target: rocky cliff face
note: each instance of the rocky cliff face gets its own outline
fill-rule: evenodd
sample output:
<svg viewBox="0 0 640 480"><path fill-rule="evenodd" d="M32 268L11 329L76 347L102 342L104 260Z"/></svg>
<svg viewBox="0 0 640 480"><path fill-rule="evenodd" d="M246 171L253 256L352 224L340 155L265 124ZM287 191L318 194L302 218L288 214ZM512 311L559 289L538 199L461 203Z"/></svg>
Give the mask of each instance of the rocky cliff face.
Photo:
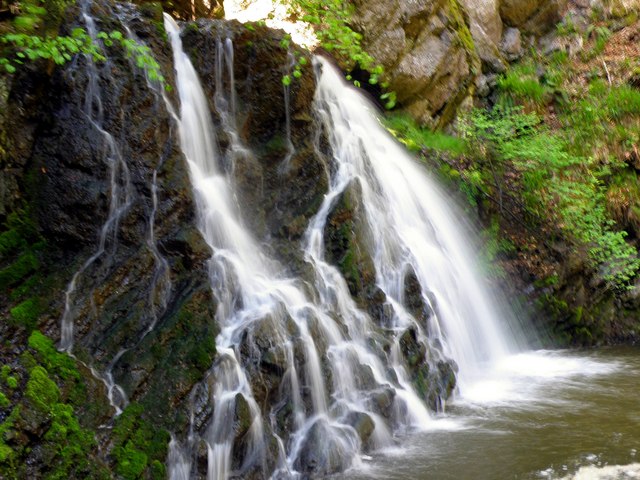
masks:
<svg viewBox="0 0 640 480"><path fill-rule="evenodd" d="M544 34L553 28L566 12L567 0L530 1L520 0L422 0L414 2L390 1L354 1L355 9L354 27L364 34L363 46L386 70L390 84L390 89L397 92L400 105L419 122L432 126L443 126L450 122L463 101L473 95L476 88L487 81L482 75L504 72L508 62L517 59L521 54L525 39Z"/></svg>

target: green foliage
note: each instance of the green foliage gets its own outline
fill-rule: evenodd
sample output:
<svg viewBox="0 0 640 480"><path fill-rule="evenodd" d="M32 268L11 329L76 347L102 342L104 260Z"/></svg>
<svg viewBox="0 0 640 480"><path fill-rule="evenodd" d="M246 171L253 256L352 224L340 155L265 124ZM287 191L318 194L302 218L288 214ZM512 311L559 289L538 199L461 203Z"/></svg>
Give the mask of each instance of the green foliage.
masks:
<svg viewBox="0 0 640 480"><path fill-rule="evenodd" d="M497 84L503 94L506 94L516 100L533 102L535 104L541 104L544 100L546 94L546 90L537 77L534 64L525 64L514 65L505 75L499 78Z"/></svg>
<svg viewBox="0 0 640 480"><path fill-rule="evenodd" d="M128 441L123 448L119 451L118 456L117 473L126 479L134 479L139 478L147 466L148 459L144 452L138 450L133 442Z"/></svg>
<svg viewBox="0 0 640 480"><path fill-rule="evenodd" d="M86 32L80 28L75 28L70 36L58 36L51 38L23 33L9 33L0 37L0 42L11 47L14 53L13 57L0 57L0 64L9 73L14 73L17 65L22 65L26 60L33 61L40 59L50 60L59 65L66 63L76 54L83 53L91 55L97 60L105 60L103 56Z"/></svg>
<svg viewBox="0 0 640 480"><path fill-rule="evenodd" d="M603 52L612 33L606 26L590 26L587 30L587 35L594 38L594 44L593 49L584 53L585 60L591 59L599 55Z"/></svg>
<svg viewBox="0 0 640 480"><path fill-rule="evenodd" d="M0 68L4 68L7 73L14 73L17 67L27 61L45 60L51 61L57 65L62 65L71 60L73 56L80 53L91 56L96 61L104 61L106 58L102 49L87 33L83 28L75 28L69 36L60 36L54 31L51 35L43 27L48 19L55 18L60 19L68 3L64 0L45 0L49 9L33 4L33 0L28 0L22 6L26 13L15 18L15 31L0 36L0 43L5 45L4 51L0 52ZM124 50L128 58L132 59L137 67L145 71L152 81L166 82L161 73L159 65L152 55L149 47L129 38L125 38L121 32L117 31L107 32L98 32L97 37L106 48L116 44ZM52 17L51 11L56 12Z"/></svg>
<svg viewBox="0 0 640 480"><path fill-rule="evenodd" d="M6 383L9 388L12 389L16 389L18 385L18 380L13 376L8 376L6 379Z"/></svg>
<svg viewBox="0 0 640 480"><path fill-rule="evenodd" d="M164 83L165 79L161 73L160 66L153 56L149 47L139 43L132 39L124 37L122 33L118 31L100 32L96 35L103 43L106 47L110 47L116 44L123 48L126 53L127 57L133 60L137 67L147 72L150 80Z"/></svg>
<svg viewBox="0 0 640 480"><path fill-rule="evenodd" d="M611 88L605 98L605 103L611 118L617 120L626 115L640 115L640 91L632 87L625 85Z"/></svg>
<svg viewBox="0 0 640 480"><path fill-rule="evenodd" d="M294 14L300 15L302 20L312 25L319 27L316 32L323 47L329 51L345 58L350 59L367 71L375 67L375 60L361 48L362 35L351 28L349 23L355 6L342 0L285 0Z"/></svg>
<svg viewBox="0 0 640 480"><path fill-rule="evenodd" d="M5 408L9 406L10 404L10 402L6 395L4 393L0 392L0 408Z"/></svg>
<svg viewBox="0 0 640 480"><path fill-rule="evenodd" d="M375 59L362 48L362 34L352 29L351 19L355 8L352 3L341 0L278 0L283 4L287 5L291 14L314 27L317 36L323 48L339 57L349 61L355 66L370 73L369 83L373 85L381 84L384 90L388 85L381 82L384 72L383 67L376 63ZM396 92L386 92L381 97L385 104L386 108L391 109L396 105ZM355 81L356 86L361 86ZM297 76L294 70L293 76Z"/></svg>
<svg viewBox="0 0 640 480"><path fill-rule="evenodd" d="M640 267L636 249L625 242L626 232L613 230L613 222L607 217L604 190L599 180L599 167L592 159L571 153L570 145L560 136L552 133L542 125L541 120L536 113L524 114L520 108L507 109L498 106L492 111L477 110L472 113L465 132L470 143L477 146L476 151L484 149L487 156L500 163L508 162L520 172L522 179L523 195L527 208L540 217L555 219L560 230L577 243L587 248L590 261L611 288L623 288L633 278Z"/></svg>

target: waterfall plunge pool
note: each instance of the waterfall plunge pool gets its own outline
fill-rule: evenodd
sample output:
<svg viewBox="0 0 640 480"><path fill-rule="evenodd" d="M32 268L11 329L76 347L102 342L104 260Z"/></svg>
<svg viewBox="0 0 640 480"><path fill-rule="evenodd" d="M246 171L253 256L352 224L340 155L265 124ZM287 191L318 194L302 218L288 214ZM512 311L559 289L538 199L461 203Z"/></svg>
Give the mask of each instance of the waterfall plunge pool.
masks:
<svg viewBox="0 0 640 480"><path fill-rule="evenodd" d="M372 454L357 467L336 478L343 479L416 479L445 480L562 479L580 480L595 479L640 479L640 349L627 346L584 351L543 351L520 354L507 358L484 376L466 386L464 395L449 404L445 415L434 416L430 429L405 437L397 447Z"/></svg>

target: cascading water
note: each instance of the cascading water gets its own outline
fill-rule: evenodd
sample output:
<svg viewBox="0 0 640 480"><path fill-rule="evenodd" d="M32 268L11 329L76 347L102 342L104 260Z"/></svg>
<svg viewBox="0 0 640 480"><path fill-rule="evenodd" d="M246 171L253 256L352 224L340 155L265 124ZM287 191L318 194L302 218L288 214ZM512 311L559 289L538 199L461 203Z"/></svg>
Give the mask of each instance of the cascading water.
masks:
<svg viewBox="0 0 640 480"><path fill-rule="evenodd" d="M109 271L111 261L118 249L118 238L120 223L134 202L131 175L119 144L105 126L105 117L101 86L101 74L112 81L111 63L107 60L105 67L99 67L92 55L85 55L87 79L85 94L84 114L102 141L103 155L108 166L109 178L109 210L107 218L101 229L97 250L74 274L65 294L65 308L61 322L61 338L59 349L72 355L74 343L74 318L77 314L77 307L74 301L79 280L91 269L100 273ZM148 229L145 242L154 259L154 269L148 295L149 315L145 320L149 323L140 336L133 343L140 343L156 326L159 315L164 313L172 287L168 262L159 250L155 236L155 224L158 199L157 171L162 167L164 159L161 154L157 167L153 170L150 187L151 195L151 208L147 224ZM131 346L118 350L102 372L92 365L87 365L94 376L105 384L109 401L117 417L128 404L126 392L115 380L113 371L120 359L130 350ZM82 18L93 42L102 47L95 21L90 12L91 2L82 2ZM160 107L164 93L158 80L151 80L145 68L144 72L147 86L154 95L156 107ZM128 26L131 9L118 5L118 16L129 38L139 43ZM91 313L98 315L91 295ZM138 68L130 58L130 67L133 72Z"/></svg>
<svg viewBox="0 0 640 480"><path fill-rule="evenodd" d="M372 105L362 96L357 94L327 61L318 57L315 61L318 81L316 104L318 114L329 136L335 167L324 208L316 218L310 234L320 237L331 203L350 185L356 185L360 192L365 215L366 244L376 269L376 280L394 311L393 328L401 330L413 323L432 342L437 339L443 346L445 355L455 360L459 367L458 383L463 390L465 382L486 366L520 350L516 336L509 330L510 325L501 324L504 318L494 305L491 293L483 286L479 276L474 270L474 259L467 241L468 233L460 227L462 215L451 206L451 201L382 126ZM422 300L433 310L427 325L420 325L404 306L405 276L412 273L417 277L421 290ZM310 258L318 258L321 251L311 238L307 251Z"/></svg>
<svg viewBox="0 0 640 480"><path fill-rule="evenodd" d="M88 80L85 92L84 115L99 134L102 140L102 146L109 173L109 209L107 218L100 231L98 247L95 253L76 271L66 289L64 310L61 322L61 339L58 349L72 355L74 343L74 323L76 314L75 299L78 283L82 276L104 256L108 259L114 255L118 245L118 232L120 222L132 203L132 186L128 167L113 136L104 127L104 115L101 90L99 84L100 74L92 55L85 55L87 76ZM117 416L128 403L126 394L113 378L112 369L127 349L121 349L110 362L105 371L101 373L93 367L89 367L93 375L105 384L109 401ZM82 15L87 31L94 43L99 44L98 33L93 17L89 13L90 2L82 2ZM95 311L93 303L90 310Z"/></svg>
<svg viewBox="0 0 640 480"><path fill-rule="evenodd" d="M183 50L178 25L165 14L165 26L172 44L180 106L178 122L180 143L187 162L199 212L200 230L213 252L210 262L210 278L217 304L216 320L221 330L216 340L218 359L208 374L213 414L203 438L208 447L207 479L227 478L254 470L277 477L312 472L324 474L346 469L356 463L361 452L392 445L394 433L426 429L433 423L425 403L425 393L417 394L402 345L409 330L424 347L419 360L435 372L452 359L459 365L462 383L485 365L518 350L473 269L465 232L453 221L458 215L449 205L449 200L382 127L367 101L352 90L324 59L315 59L318 83L315 101L316 112L331 146L329 190L305 234L303 250L315 280L311 289L300 280L288 277L283 267L265 253L243 224L230 175L239 161L254 162L253 154L238 135L232 40L217 40L214 103L221 133L228 138L228 147L220 151L207 101L195 71ZM389 324L379 324L357 306L341 273L325 259L324 237L329 215L341 196L353 185L360 195L364 241L375 266L377 287L385 294ZM282 369L277 398L258 406L252 381L265 357ZM420 297L431 314L417 319L405 303L406 276L414 275L420 287ZM193 467L187 447L173 441L169 463L173 478L183 478ZM278 460L265 458L271 435L280 453ZM448 391L437 391L441 406Z"/></svg>
<svg viewBox="0 0 640 480"><path fill-rule="evenodd" d="M310 451L322 456L326 472L348 468L367 440L372 448L391 444L391 429L421 427L429 418L426 408L402 375L392 374L385 365L388 361L382 342L372 341L376 335L368 317L356 308L336 270L326 266L327 273L318 266L318 277L334 275L324 283L339 283L338 305L334 308L323 305L329 294L325 287L319 288L321 299L315 303L307 296L300 282L286 277L278 263L268 258L242 224L229 181L223 173L207 103L192 65L182 50L178 27L168 16L164 24L172 42L180 103L180 141L189 165L199 210L201 231L214 252L210 265L213 290L218 301L217 318L221 331L216 341L219 358L211 372L215 383L212 401L214 416L205 439L209 448L208 478L226 478L231 472L234 443L233 420L237 408L243 404L250 412L251 423L240 472L252 467L264 468L265 430L260 409L254 399L247 373L242 363L242 345L265 329L269 332L271 353L286 366L280 387L282 399L271 407L270 418L282 415L283 406L290 405L291 431L272 432L278 439L282 453L275 475L291 475L303 468ZM230 137L231 160L238 151L245 156L249 150L240 142L235 126L233 77L229 73L230 92L222 96L222 73L232 69L231 42L227 39L218 49L215 102L225 134ZM385 421L375 407L379 395L387 395L391 413ZM354 426L363 422L372 426L368 434L359 433ZM248 350L260 350L249 341ZM324 381L329 371L332 385ZM174 458L179 458L174 447Z"/></svg>

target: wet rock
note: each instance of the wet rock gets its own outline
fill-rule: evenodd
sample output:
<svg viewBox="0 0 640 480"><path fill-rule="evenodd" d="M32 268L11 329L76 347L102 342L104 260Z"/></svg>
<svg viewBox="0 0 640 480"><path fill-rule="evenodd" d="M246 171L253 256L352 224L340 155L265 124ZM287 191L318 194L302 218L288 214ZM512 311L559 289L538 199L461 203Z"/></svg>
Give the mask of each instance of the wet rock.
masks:
<svg viewBox="0 0 640 480"><path fill-rule="evenodd" d="M396 395L395 390L389 387L383 387L374 392L371 393L370 397L370 401L375 412L386 418L392 418L394 400Z"/></svg>
<svg viewBox="0 0 640 480"><path fill-rule="evenodd" d="M424 361L427 349L423 342L418 339L418 335L414 327L409 327L400 337L400 347L405 359L405 360L410 367L414 367L420 364Z"/></svg>
<svg viewBox="0 0 640 480"><path fill-rule="evenodd" d="M348 186L336 202L328 216L324 231L325 245L325 256L328 262L338 267L346 281L350 292L357 300L362 308L366 308L371 305L367 301L367 295L375 294L375 268L372 260L368 254L367 238L370 234L366 226L366 215L361 206L361 199L360 186L356 181Z"/></svg>
<svg viewBox="0 0 640 480"><path fill-rule="evenodd" d="M421 325L426 325L429 318L432 316L433 312L432 307L426 303L423 297L422 288L412 268L405 276L404 283L404 304L407 309Z"/></svg>
<svg viewBox="0 0 640 480"><path fill-rule="evenodd" d="M357 451L359 440L355 436L355 432L351 429L333 427L325 420L320 419L311 427L303 441L298 457L294 463L294 468L311 478L333 474L344 470L350 466L353 456Z"/></svg>
<svg viewBox="0 0 640 480"><path fill-rule="evenodd" d="M238 393L235 397L234 422L234 430L236 439L240 439L247 434L253 421L250 406L242 394Z"/></svg>
<svg viewBox="0 0 640 480"><path fill-rule="evenodd" d="M345 423L352 426L358 434L363 445L367 443L375 428L375 424L370 415L363 412L350 412L345 419Z"/></svg>

